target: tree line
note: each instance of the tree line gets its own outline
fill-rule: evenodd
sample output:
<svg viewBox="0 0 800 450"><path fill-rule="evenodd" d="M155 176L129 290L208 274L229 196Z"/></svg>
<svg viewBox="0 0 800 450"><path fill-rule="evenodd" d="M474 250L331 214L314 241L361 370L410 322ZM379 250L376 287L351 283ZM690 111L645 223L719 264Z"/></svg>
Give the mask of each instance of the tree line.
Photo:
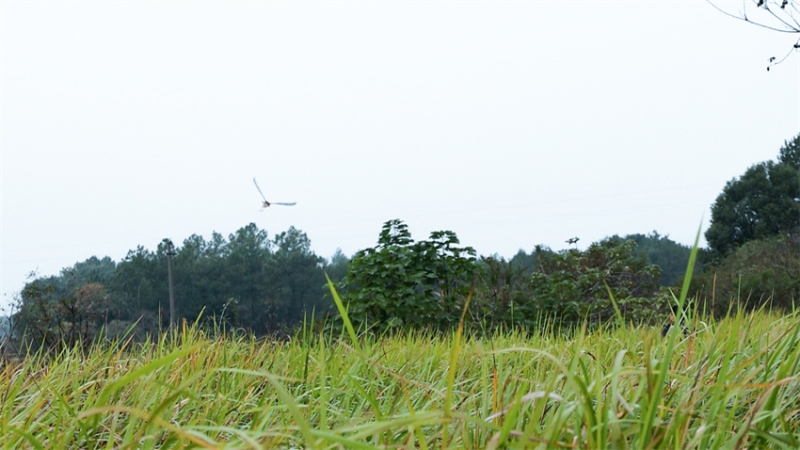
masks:
<svg viewBox="0 0 800 450"><path fill-rule="evenodd" d="M293 227L270 238L268 232L251 223L225 238L215 231L209 240L194 234L174 249L173 266L174 292L178 319L192 321L200 318L261 335L286 331L315 311L322 316L330 307L330 300L324 295L325 271L340 279L348 261L339 251L329 262L312 251L307 235ZM65 336L68 340L79 335L92 337L103 328L106 335L120 336L132 329L139 338L160 332L169 326L167 259L168 240L163 240L153 252L141 246L131 251L117 264L109 258L92 257L62 270L59 275L34 279L26 284L19 297L16 329L37 344L56 347Z"/></svg>
<svg viewBox="0 0 800 450"><path fill-rule="evenodd" d="M473 248L461 246L454 232L434 232L427 241L414 242L401 220L386 222L375 247L356 252L342 284L352 319L363 328L384 332L406 327L450 328L459 318L470 297L467 326L482 330L513 327L531 328L596 325L621 314L625 320L646 324L664 319L673 313L675 289L683 284L691 249L654 232L649 235L613 236L591 244L584 252L574 248L557 252L537 245L530 254L522 250L508 261L495 256L476 258ZM800 299L800 135L782 145L776 161L761 162L749 167L743 175L728 182L712 206L711 224L705 234L709 247L701 250L689 287L693 307L706 314L724 315L735 309L771 308L793 310Z"/></svg>
<svg viewBox="0 0 800 450"><path fill-rule="evenodd" d="M740 306L749 308L772 307L791 309L800 305L800 133L791 140L784 142L775 161L765 161L752 165L740 176L728 182L712 206L711 223L705 235L709 247L704 254L704 272L693 281L693 292L708 304L708 308L720 315L730 307L730 299L735 299L734 307Z"/></svg>
<svg viewBox="0 0 800 450"><path fill-rule="evenodd" d="M613 317L616 306L626 319L645 324L662 320L671 313L671 287L682 285L691 249L655 232L611 237L591 244L586 250L571 249L558 251L539 245L528 252L521 250L509 260L495 255L478 257L473 247L463 246L453 231L435 231L425 240L415 241L401 219L386 221L374 247L363 249L349 258L339 250L329 261L315 254L305 233L292 227L272 237L252 223L227 236L214 232L209 240L194 234L174 249L173 274L178 319L192 321L199 320L259 335L289 333L300 324L316 319L319 326L336 327L336 320L327 318L334 310L324 274L328 273L348 306L349 317L362 329L383 332L412 328L450 329L460 320L468 297L471 301L466 315L470 328L485 331L511 327L576 326L584 323L597 324ZM701 250L690 288L697 307L714 314L724 314L732 308L774 307L792 309L800 297L800 134L781 148L777 160L754 164L742 176L729 181L713 205L711 223L705 235L709 247ZM166 239L152 251L139 246L119 262L93 257L62 270L59 275L30 280L21 292L14 320L15 333L33 344L51 348L80 339L89 340L102 330L106 336L121 336L131 332L138 338L157 333L169 326L167 253L173 244Z"/></svg>

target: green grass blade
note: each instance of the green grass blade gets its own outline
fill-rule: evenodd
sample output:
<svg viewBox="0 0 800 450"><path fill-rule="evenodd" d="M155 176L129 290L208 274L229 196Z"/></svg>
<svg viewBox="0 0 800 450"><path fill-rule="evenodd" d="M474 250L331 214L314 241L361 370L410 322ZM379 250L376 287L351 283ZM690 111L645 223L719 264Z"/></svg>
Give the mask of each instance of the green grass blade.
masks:
<svg viewBox="0 0 800 450"><path fill-rule="evenodd" d="M325 274L328 286L330 290L345 327L351 339L352 344L361 354L361 346L356 333L347 313L346 309L332 282L326 273Z"/></svg>

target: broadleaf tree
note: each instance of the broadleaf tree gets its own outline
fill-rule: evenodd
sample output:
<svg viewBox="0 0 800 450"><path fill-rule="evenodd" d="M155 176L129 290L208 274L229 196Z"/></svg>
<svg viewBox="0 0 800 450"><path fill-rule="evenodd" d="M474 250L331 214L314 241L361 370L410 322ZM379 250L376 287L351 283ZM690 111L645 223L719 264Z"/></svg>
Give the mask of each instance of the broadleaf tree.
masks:
<svg viewBox="0 0 800 450"><path fill-rule="evenodd" d="M431 233L429 240L417 242L413 240L406 224L396 218L386 222L383 226L376 246L359 251L352 257L342 284L346 291L350 319L364 326L375 327L382 331L412 327L447 328L457 323L465 299L477 267L474 248L461 246L456 234L450 231L439 231Z"/></svg>
<svg viewBox="0 0 800 450"><path fill-rule="evenodd" d="M728 255L748 241L770 237L782 232L795 233L800 227L800 141L800 134L790 142L786 142L780 151L778 162L768 161L753 165L740 177L729 181L711 208L712 215L710 227L705 234L709 247L716 260Z"/></svg>

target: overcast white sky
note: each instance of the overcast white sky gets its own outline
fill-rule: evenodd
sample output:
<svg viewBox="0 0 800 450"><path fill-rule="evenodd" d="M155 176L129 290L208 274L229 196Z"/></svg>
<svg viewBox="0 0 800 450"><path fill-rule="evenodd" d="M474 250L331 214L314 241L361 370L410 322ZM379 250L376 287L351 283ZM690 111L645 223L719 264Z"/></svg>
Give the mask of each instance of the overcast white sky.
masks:
<svg viewBox="0 0 800 450"><path fill-rule="evenodd" d="M784 55L798 37L767 31L724 16L702 0L693 1L456 3L298 2L3 2L1 11L2 217L0 306L22 288L28 271L48 276L94 255L120 260L139 244L151 250L165 237L179 244L190 235L229 234L253 221L272 236L293 226L307 233L317 254L329 258L339 247L348 255L375 244L383 221L402 218L418 241L434 230L451 230L480 254L509 256L538 244L565 249L567 237L580 236L579 248L610 235L657 231L690 245L704 214L703 231L708 227L709 208L726 183L754 163L775 158L781 145L800 131L800 54L766 72L767 58ZM259 211L260 199L251 179L255 176L270 201L297 201L297 205Z"/></svg>

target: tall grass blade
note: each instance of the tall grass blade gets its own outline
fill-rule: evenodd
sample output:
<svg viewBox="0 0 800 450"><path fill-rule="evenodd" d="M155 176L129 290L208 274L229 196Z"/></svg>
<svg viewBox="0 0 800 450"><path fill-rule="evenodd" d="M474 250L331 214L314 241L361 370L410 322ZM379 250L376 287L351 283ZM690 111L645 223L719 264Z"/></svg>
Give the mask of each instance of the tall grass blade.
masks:
<svg viewBox="0 0 800 450"><path fill-rule="evenodd" d="M345 327L351 339L353 345L360 354L361 352L361 346L353 326L348 316L347 311L332 281L327 274L325 274L328 286L330 290Z"/></svg>
<svg viewBox="0 0 800 450"><path fill-rule="evenodd" d="M662 405L662 394L665 382L671 363L671 358L677 337L682 329L684 314L683 309L687 298L698 250L702 226L699 226L690 256L680 295L677 301L677 313L675 323L668 334L667 346L663 357L658 362L659 367L652 390L649 392L646 411L640 427L641 433L640 448L644 450L650 447L653 443L656 415ZM649 365L649 361L644 362Z"/></svg>
<svg viewBox="0 0 800 450"><path fill-rule="evenodd" d="M458 357L460 353L464 322L466 315L475 287L474 281L466 299L455 335L451 346L444 403L444 417L442 446L443 450L449 443L449 419L452 412L452 399L455 381L455 376L457 369Z"/></svg>

